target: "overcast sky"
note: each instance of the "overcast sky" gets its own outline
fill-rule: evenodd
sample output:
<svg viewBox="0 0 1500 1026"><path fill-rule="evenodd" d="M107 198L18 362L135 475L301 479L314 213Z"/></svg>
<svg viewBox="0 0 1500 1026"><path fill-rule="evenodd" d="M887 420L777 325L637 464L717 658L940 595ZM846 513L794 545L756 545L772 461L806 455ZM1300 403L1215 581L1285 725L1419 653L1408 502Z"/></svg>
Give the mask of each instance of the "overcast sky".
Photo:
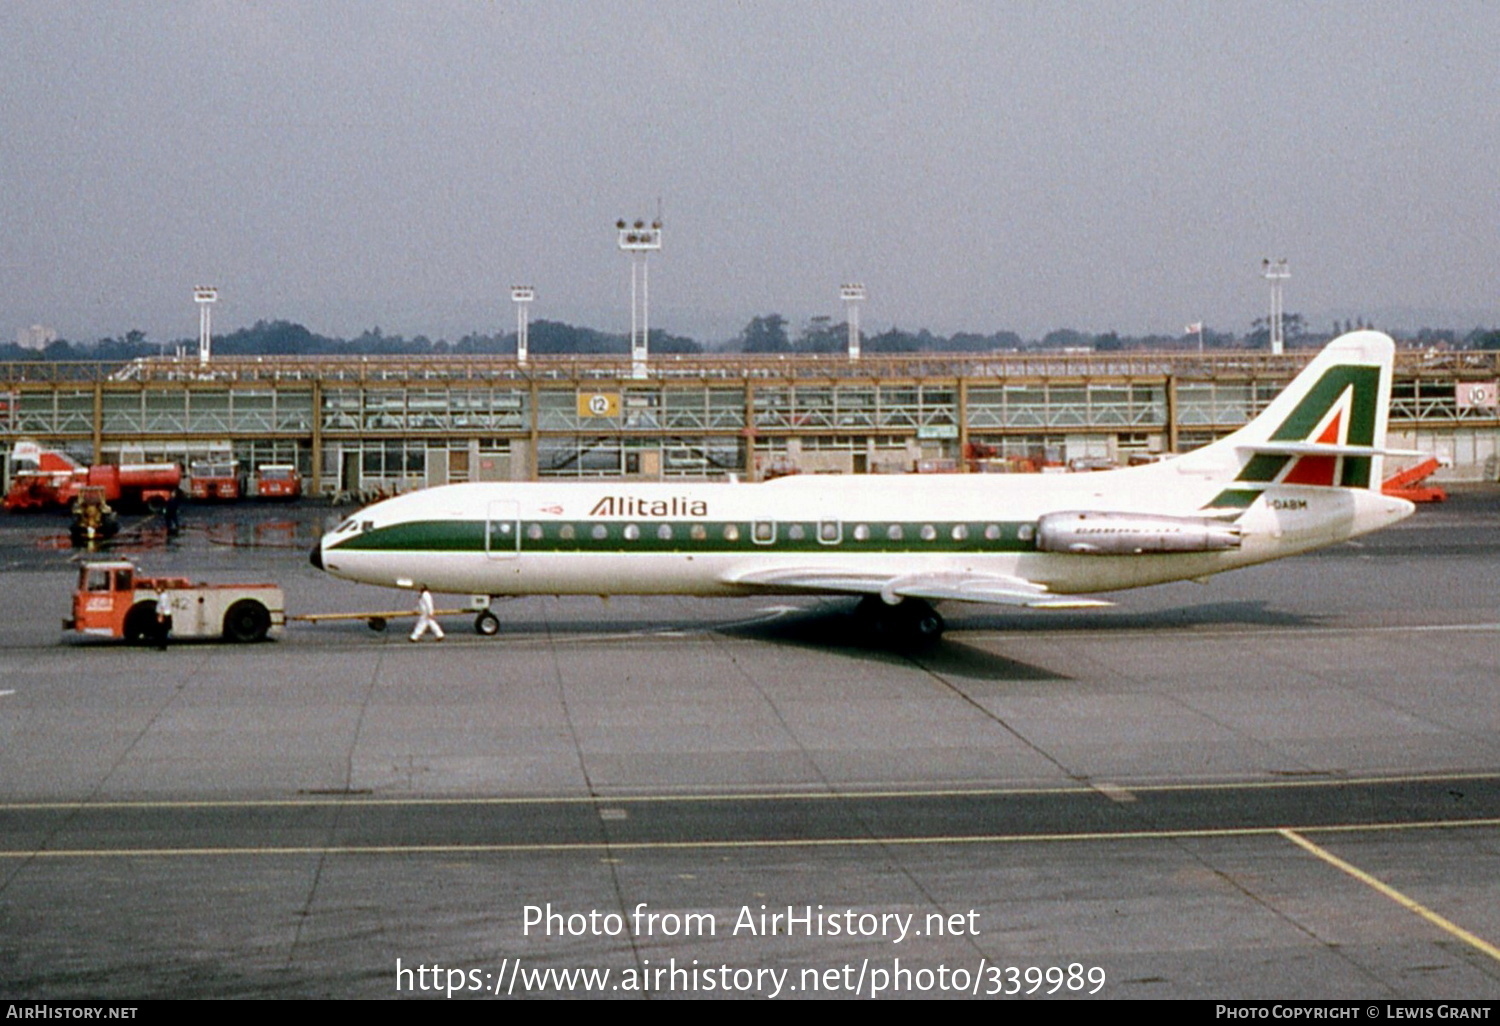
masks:
<svg viewBox="0 0 1500 1026"><path fill-rule="evenodd" d="M1269 303L1260 260L1289 259L1286 306L1314 322L1363 314L1389 327L1406 318L1463 328L1500 322L1500 4L1395 2L746 2L138 2L12 0L0 6L0 341L37 322L80 342L138 327L157 339L196 335L195 284L219 286L216 331L281 317L338 337L371 328L440 338L514 327L509 285L534 284L533 316L623 332L629 327L629 263L616 247L614 220L664 213L664 249L651 259L651 324L711 343L731 336L754 314L842 317L838 285L865 283L864 327L1040 334L1052 328L1176 333L1190 320L1242 334Z"/></svg>

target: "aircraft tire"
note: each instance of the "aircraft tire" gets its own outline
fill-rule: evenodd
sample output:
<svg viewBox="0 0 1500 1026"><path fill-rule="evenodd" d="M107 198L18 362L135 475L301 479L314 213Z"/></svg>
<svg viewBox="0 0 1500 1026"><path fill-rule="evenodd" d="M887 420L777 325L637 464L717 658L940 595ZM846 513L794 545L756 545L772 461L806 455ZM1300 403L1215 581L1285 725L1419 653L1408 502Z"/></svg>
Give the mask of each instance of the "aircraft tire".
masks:
<svg viewBox="0 0 1500 1026"><path fill-rule="evenodd" d="M367 626L373 631L379 633L384 632L388 626L386 618L378 616L374 616L367 619Z"/></svg>
<svg viewBox="0 0 1500 1026"><path fill-rule="evenodd" d="M901 643L916 647L922 647L938 643L946 626L944 618L931 604L923 600L907 599L895 608L895 634Z"/></svg>
<svg viewBox="0 0 1500 1026"><path fill-rule="evenodd" d="M500 630L500 622L498 618L491 610L485 609L477 614L474 627L477 634L488 637L497 635Z"/></svg>
<svg viewBox="0 0 1500 1026"><path fill-rule="evenodd" d="M944 618L929 602L919 599L904 599L895 606L888 605L878 596L871 595L860 599L854 614L861 620L872 639L880 643L900 647L922 647L936 643L942 637L946 624Z"/></svg>

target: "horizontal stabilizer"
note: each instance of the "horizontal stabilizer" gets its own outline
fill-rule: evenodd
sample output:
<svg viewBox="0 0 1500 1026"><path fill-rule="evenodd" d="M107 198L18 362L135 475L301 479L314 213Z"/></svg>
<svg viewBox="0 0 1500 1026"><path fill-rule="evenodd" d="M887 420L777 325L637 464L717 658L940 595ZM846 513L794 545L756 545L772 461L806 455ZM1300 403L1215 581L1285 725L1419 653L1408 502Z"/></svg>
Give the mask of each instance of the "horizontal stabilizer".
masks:
<svg viewBox="0 0 1500 1026"><path fill-rule="evenodd" d="M1264 442L1235 447L1241 451L1256 454L1299 456L1315 456L1334 457L1341 456L1364 457L1380 456L1423 457L1431 454L1418 450L1402 450L1371 446L1310 442Z"/></svg>

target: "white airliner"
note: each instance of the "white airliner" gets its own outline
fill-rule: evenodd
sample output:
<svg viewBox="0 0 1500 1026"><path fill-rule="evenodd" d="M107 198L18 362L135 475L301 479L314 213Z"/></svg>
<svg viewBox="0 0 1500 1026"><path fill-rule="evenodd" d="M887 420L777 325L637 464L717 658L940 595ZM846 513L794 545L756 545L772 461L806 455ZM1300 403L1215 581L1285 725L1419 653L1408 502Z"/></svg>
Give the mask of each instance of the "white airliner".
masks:
<svg viewBox="0 0 1500 1026"><path fill-rule="evenodd" d="M1394 345L1384 334L1361 330L1333 340L1252 422L1217 443L1155 464L1110 471L1061 475L794 476L763 483L651 483L609 482L472 483L435 487L375 503L324 535L310 557L314 565L344 579L391 587L488 596L584 594L686 595L823 594L864 596L858 610L883 637L934 641L945 626L933 602L955 601L1051 608L1109 605L1088 595L1211 575L1337 543L1395 523L1414 511L1411 502L1381 494L1381 466L1385 448ZM482 634L498 631L498 620L486 609L475 624Z"/></svg>

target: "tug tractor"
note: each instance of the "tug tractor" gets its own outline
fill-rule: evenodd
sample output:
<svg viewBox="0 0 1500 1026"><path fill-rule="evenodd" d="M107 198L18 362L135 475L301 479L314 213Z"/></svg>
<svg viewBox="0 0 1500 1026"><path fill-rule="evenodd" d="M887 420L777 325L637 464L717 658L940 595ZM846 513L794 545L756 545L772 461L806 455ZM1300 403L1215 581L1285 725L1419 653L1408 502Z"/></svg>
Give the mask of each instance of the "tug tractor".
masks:
<svg viewBox="0 0 1500 1026"><path fill-rule="evenodd" d="M73 597L73 615L62 621L64 630L88 635L121 639L135 643L165 643L167 639L216 638L238 643L258 642L279 633L286 621L283 590L275 584L209 584L176 577L143 577L131 562L120 560L83 562Z"/></svg>

